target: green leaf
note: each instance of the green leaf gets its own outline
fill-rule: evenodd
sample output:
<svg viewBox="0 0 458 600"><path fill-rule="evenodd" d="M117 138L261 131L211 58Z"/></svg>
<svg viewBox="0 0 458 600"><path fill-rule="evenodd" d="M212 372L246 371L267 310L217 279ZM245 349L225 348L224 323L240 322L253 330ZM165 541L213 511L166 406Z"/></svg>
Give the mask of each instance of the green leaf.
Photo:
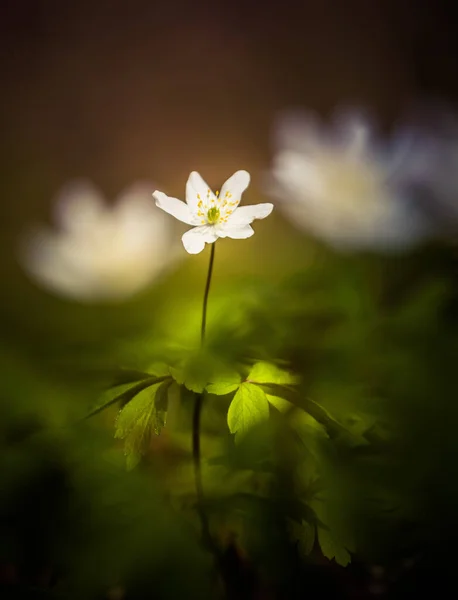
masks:
<svg viewBox="0 0 458 600"><path fill-rule="evenodd" d="M292 537L297 540L300 554L305 557L311 553L314 547L316 536L316 528L315 524L304 520L300 523L290 520L289 527Z"/></svg>
<svg viewBox="0 0 458 600"><path fill-rule="evenodd" d="M312 465L322 464L323 456L323 452L326 452L326 444L329 438L325 428L306 412L300 409L298 409L288 414L288 423L290 428L291 438L294 442L298 452L306 463L304 476L302 479L302 466L298 468L298 477L301 476L301 480L307 488L306 481L310 483L310 476L317 477L318 473L314 472Z"/></svg>
<svg viewBox="0 0 458 600"><path fill-rule="evenodd" d="M167 378L150 377L145 379L133 386L127 386L127 388L120 392L118 388L107 390L102 396L97 407L83 418L86 419L92 417L113 405L120 402L122 408L128 403L138 394L149 387L162 382Z"/></svg>
<svg viewBox="0 0 458 600"><path fill-rule="evenodd" d="M180 364L170 369L170 373L179 384L196 393L201 393L206 389L211 393L221 395L229 393L235 390L240 383L241 378L237 371L227 365L207 352L202 350L188 357Z"/></svg>
<svg viewBox="0 0 458 600"><path fill-rule="evenodd" d="M340 543L336 540L334 538L329 530L319 526L318 529L318 539L323 555L330 560L334 559L336 563L344 567L348 565L351 561L351 557L347 549Z"/></svg>
<svg viewBox="0 0 458 600"><path fill-rule="evenodd" d="M168 406L168 392L169 388L174 380L170 379L165 381L157 388L155 398L155 404L156 410L163 411L167 412Z"/></svg>
<svg viewBox="0 0 458 600"><path fill-rule="evenodd" d="M265 394L270 404L276 408L280 413L285 413L294 408L293 404L281 397L268 394Z"/></svg>
<svg viewBox="0 0 458 600"><path fill-rule="evenodd" d="M170 387L174 381L172 379L168 379L161 384L157 389L155 399L155 406L156 416L154 426L154 431L158 436L166 423L168 408L168 396Z"/></svg>
<svg viewBox="0 0 458 600"><path fill-rule="evenodd" d="M265 384L270 383L282 385L293 385L299 383L299 378L288 371L282 369L271 363L263 361L260 361L253 366L246 380L253 383L260 383Z"/></svg>
<svg viewBox="0 0 458 600"><path fill-rule="evenodd" d="M214 381L206 387L207 392L212 394L219 395L225 395L233 392L238 389L241 383L241 377L239 373L235 371L228 371L226 372L221 372L217 381Z"/></svg>
<svg viewBox="0 0 458 600"><path fill-rule="evenodd" d="M339 436L351 436L347 429L340 423L322 406L313 400L298 393L296 390L273 383L267 384L258 384L265 392L269 396L281 397L283 399L287 399L290 403L306 412L325 428L330 438L336 438Z"/></svg>
<svg viewBox="0 0 458 600"><path fill-rule="evenodd" d="M236 434L236 442L252 427L259 423L268 419L269 415L269 404L266 395L262 389L250 383L241 384L230 405L227 417L230 432Z"/></svg>
<svg viewBox="0 0 458 600"><path fill-rule="evenodd" d="M210 362L203 354L199 353L190 357L177 366L170 369L172 375L179 384L196 393L202 393L205 387L211 379L211 367L209 363Z"/></svg>
<svg viewBox="0 0 458 600"><path fill-rule="evenodd" d="M124 448L127 464L129 470L136 466L149 447L152 431L158 435L165 424L167 404L167 394L171 381L167 380L141 391L119 412L116 422L115 438L124 439Z"/></svg>

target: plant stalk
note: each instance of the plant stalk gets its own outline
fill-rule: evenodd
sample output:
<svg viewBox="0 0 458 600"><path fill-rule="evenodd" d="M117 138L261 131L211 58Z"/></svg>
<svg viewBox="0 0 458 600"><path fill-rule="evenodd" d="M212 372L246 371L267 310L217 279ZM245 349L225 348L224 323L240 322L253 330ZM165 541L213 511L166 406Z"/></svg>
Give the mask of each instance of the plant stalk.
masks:
<svg viewBox="0 0 458 600"><path fill-rule="evenodd" d="M203 505L204 501L204 497L202 481L201 464L200 427L203 400L203 393L196 395L194 404L192 430L192 443L195 485L197 496L197 508L201 522L202 528L202 534L204 541L210 548L214 550L214 544L211 535L207 516ZM212 276L215 252L215 243L212 243L206 283L204 294L202 315L201 332L201 345L203 346L205 339L206 328L207 306Z"/></svg>

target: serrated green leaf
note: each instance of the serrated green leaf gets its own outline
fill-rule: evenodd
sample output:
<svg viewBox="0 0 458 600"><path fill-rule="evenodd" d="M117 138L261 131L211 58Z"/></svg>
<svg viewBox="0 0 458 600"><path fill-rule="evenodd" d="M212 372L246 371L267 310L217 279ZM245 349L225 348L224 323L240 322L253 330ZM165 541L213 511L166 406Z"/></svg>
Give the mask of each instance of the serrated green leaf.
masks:
<svg viewBox="0 0 458 600"><path fill-rule="evenodd" d="M218 395L229 393L237 388L241 380L241 376L236 371L204 350L199 352L186 358L182 363L171 368L170 372L173 377L179 384L196 393L202 393L204 389L208 389L209 393L214 393Z"/></svg>
<svg viewBox="0 0 458 600"><path fill-rule="evenodd" d="M340 543L334 539L330 531L322 527L318 527L318 539L323 555L330 560L334 559L336 563L344 567L348 565L351 561L351 557L347 549Z"/></svg>
<svg viewBox="0 0 458 600"><path fill-rule="evenodd" d="M168 392L169 388L174 381L170 379L171 380L167 380L158 386L155 396L155 406L156 410L161 411L167 411L168 407Z"/></svg>
<svg viewBox="0 0 458 600"><path fill-rule="evenodd" d="M157 389L155 397L155 406L156 414L155 423L153 423L153 427L156 434L159 435L162 429L166 423L168 408L168 396L170 387L174 381L170 379L161 384Z"/></svg>
<svg viewBox="0 0 458 600"><path fill-rule="evenodd" d="M197 354L190 357L177 366L170 369L171 374L176 381L181 385L183 385L188 389L196 393L202 393L205 387L211 379L211 366L209 363L208 359L201 354Z"/></svg>
<svg viewBox="0 0 458 600"><path fill-rule="evenodd" d="M129 384L107 390L101 397L96 407L88 414L83 418L87 419L98 414L104 410L117 403L118 403L123 407L128 403L138 394L149 387L150 387L165 380L165 378L151 377L141 381L133 386Z"/></svg>
<svg viewBox="0 0 458 600"><path fill-rule="evenodd" d="M264 383L262 384L272 383L282 385L294 385L299 382L299 378L288 371L282 369L271 363L263 361L260 361L253 366L248 375L247 381L257 383Z"/></svg>
<svg viewBox="0 0 458 600"><path fill-rule="evenodd" d="M314 523L310 523L307 521L303 521L300 523L291 520L289 524L289 529L293 538L298 541L298 547L301 555L305 557L311 553L314 547L316 536L316 527Z"/></svg>
<svg viewBox="0 0 458 600"><path fill-rule="evenodd" d="M141 457L148 449L153 431L158 435L165 423L166 412L167 394L171 381L167 380L139 392L119 413L116 422L115 438L124 439L124 449L126 457L127 468L132 469L137 465ZM157 400L159 407L155 404Z"/></svg>
<svg viewBox="0 0 458 600"><path fill-rule="evenodd" d="M138 422L143 418L149 416L154 406L155 397L158 385L155 386L137 393L135 398L121 409L118 414L116 421L116 425L115 438L124 439L136 427Z"/></svg>
<svg viewBox="0 0 458 600"><path fill-rule="evenodd" d="M259 423L268 419L269 415L269 404L265 393L258 386L248 383L241 384L230 405L227 417L230 432L236 434L236 440L240 439L241 436L245 435L248 430Z"/></svg>

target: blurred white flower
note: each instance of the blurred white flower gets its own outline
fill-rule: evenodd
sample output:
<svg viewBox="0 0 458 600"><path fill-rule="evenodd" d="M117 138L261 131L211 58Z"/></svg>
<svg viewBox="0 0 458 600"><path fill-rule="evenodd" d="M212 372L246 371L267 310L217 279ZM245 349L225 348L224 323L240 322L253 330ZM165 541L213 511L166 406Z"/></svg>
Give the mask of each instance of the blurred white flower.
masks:
<svg viewBox="0 0 458 600"><path fill-rule="evenodd" d="M172 257L172 232L162 213L156 209L150 198L152 186L146 184L136 184L122 194L114 206L108 205L92 185L82 180L65 187L58 198L55 208L56 231L41 227L24 235L21 241L19 257L24 268L36 281L59 295L87 302L101 300L117 301L126 299L144 288L170 264Z"/></svg>
<svg viewBox="0 0 458 600"><path fill-rule="evenodd" d="M186 185L186 202L170 197L158 190L153 193L157 206L181 221L195 227L184 234L182 238L183 244L187 252L191 254L198 254L204 249L205 243L213 243L219 238L247 239L253 235L254 231L250 225L255 219L262 219L268 216L273 210L273 205L269 203L240 207L241 196L248 186L250 181L250 176L248 172L241 170L232 175L222 186L221 193L212 191L207 184L197 172L191 172Z"/></svg>
<svg viewBox="0 0 458 600"><path fill-rule="evenodd" d="M411 140L417 151L411 156L405 176L408 180L410 186L414 188L416 197L424 212L435 226L438 236L456 236L458 229L458 116L447 106L441 104L427 103L419 107L413 113L412 117L406 125L406 134Z"/></svg>
<svg viewBox="0 0 458 600"><path fill-rule="evenodd" d="M307 231L340 250L374 249L382 251L401 248L415 244L428 234L429 224L422 212L417 209L402 184L402 174L411 149L408 136L398 136L391 144L384 147L373 139L373 128L368 119L357 113L348 113L337 116L332 127L324 127L317 119L306 113L288 114L278 121L276 148L270 178L270 192L281 201L278 205L297 227Z"/></svg>

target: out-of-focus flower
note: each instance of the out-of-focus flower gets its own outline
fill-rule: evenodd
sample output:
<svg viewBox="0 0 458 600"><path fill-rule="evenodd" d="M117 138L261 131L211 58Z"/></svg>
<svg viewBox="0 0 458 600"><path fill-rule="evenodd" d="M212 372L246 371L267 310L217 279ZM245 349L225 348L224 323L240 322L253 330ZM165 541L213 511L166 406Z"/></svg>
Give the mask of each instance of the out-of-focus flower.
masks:
<svg viewBox="0 0 458 600"><path fill-rule="evenodd" d="M153 193L157 206L181 221L195 227L184 234L182 238L183 244L187 252L191 254L198 254L204 249L205 243L213 243L219 238L247 239L253 235L254 231L250 225L255 219L262 219L268 216L273 210L273 205L269 203L240 207L241 196L250 183L250 176L248 172L240 170L230 177L222 186L221 193L212 191L207 184L197 172L191 172L186 185L186 202L170 197L158 190Z"/></svg>
<svg viewBox="0 0 458 600"><path fill-rule="evenodd" d="M60 295L87 302L101 300L116 301L125 299L142 290L169 265L173 257L172 242L173 237L169 225L161 212L156 209L150 199L152 185L137 184L125 191L113 206L108 205L92 185L82 180L67 186L59 196L55 208L56 231L41 227L24 235L20 247L19 258L24 268L37 282Z"/></svg>
<svg viewBox="0 0 458 600"><path fill-rule="evenodd" d="M314 117L306 113L288 114L279 120L276 141L277 145L270 177L270 192L280 200L278 205L297 227L307 231L340 250L370 249L383 251L402 248L415 244L429 233L430 226L422 211L417 209L403 181L403 169L409 158L411 148L407 136L396 136L389 144L383 145L375 141L370 120L357 113L342 113L330 127L325 127Z"/></svg>
<svg viewBox="0 0 458 600"><path fill-rule="evenodd" d="M406 133L415 149L411 154L410 160L407 166L405 176L414 188L416 198L422 209L434 225L438 236L443 237L456 236L458 229L458 116L447 106L431 103L421 106L413 112L405 127Z"/></svg>

